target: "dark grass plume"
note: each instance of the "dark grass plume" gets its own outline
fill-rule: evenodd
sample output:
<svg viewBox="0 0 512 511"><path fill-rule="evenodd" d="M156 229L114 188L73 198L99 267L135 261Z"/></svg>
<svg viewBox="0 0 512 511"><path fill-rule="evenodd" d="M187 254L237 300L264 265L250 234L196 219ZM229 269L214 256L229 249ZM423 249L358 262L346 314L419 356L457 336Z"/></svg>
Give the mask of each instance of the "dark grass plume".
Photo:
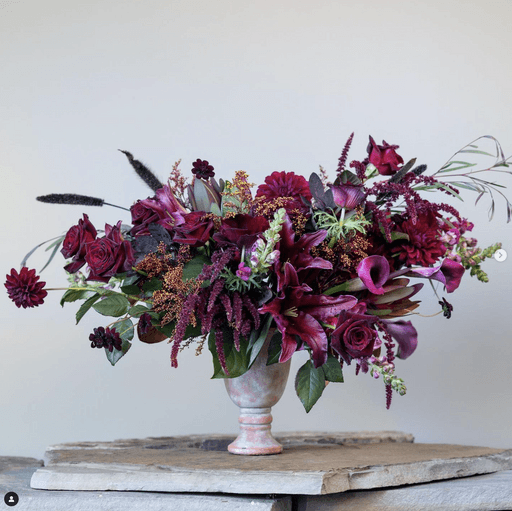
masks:
<svg viewBox="0 0 512 511"><path fill-rule="evenodd" d="M49 195L39 196L35 199L40 202L52 204L77 205L92 206L100 207L106 205L129 211L128 209L123 207L105 202L104 200L100 198L76 194L47 194Z"/></svg>
<svg viewBox="0 0 512 511"><path fill-rule="evenodd" d="M151 172L152 171L139 161L133 158L133 156L130 152L122 150L118 150L127 156L127 158L133 168L142 180L154 191L155 191L163 187L163 185L155 175Z"/></svg>
<svg viewBox="0 0 512 511"><path fill-rule="evenodd" d="M99 198L88 196L76 194L51 194L47 195L41 196L36 197L36 200L44 203L57 204L77 205L96 206L102 206L105 204L104 200Z"/></svg>

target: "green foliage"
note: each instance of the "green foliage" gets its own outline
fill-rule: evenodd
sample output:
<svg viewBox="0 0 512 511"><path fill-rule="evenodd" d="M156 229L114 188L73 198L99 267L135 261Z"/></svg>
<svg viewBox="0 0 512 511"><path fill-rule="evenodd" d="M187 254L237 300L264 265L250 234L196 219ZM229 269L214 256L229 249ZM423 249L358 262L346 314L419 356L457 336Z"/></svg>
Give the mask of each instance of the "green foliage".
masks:
<svg viewBox="0 0 512 511"><path fill-rule="evenodd" d="M183 266L183 281L192 279L196 279L201 273L205 265L211 264L211 260L207 256L203 255L197 255Z"/></svg>
<svg viewBox="0 0 512 511"><path fill-rule="evenodd" d="M97 312L105 316L118 317L127 313L131 306L129 301L125 296L118 294L114 294L107 297L99 302L94 304L93 307Z"/></svg>
<svg viewBox="0 0 512 511"><path fill-rule="evenodd" d="M325 376L321 367L315 369L313 361L309 360L298 370L295 380L295 386L296 392L304 407L307 413L311 410L322 394L325 387Z"/></svg>
<svg viewBox="0 0 512 511"><path fill-rule="evenodd" d="M320 367L315 368L312 359L308 360L299 370L296 376L295 383L295 390L307 413L311 410L322 394L326 386L326 382L344 382L341 366L339 361L329 353L326 363Z"/></svg>
<svg viewBox="0 0 512 511"><path fill-rule="evenodd" d="M76 314L76 323L77 325L82 318L90 309L93 305L95 303L100 299L101 295L97 293L96 293L84 302L80 307Z"/></svg>

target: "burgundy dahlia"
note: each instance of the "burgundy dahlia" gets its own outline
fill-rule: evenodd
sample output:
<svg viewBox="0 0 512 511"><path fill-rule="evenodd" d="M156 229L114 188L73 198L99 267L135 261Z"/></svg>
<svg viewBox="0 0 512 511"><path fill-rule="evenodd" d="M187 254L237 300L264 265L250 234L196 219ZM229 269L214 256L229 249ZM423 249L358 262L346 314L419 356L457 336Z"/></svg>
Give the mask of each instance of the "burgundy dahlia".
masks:
<svg viewBox="0 0 512 511"><path fill-rule="evenodd" d="M117 332L114 328L110 329L109 327L105 328L101 326L93 329L93 333L90 334L89 339L91 342L91 348L106 348L110 353L115 349L120 351L122 348L122 340Z"/></svg>
<svg viewBox="0 0 512 511"><path fill-rule="evenodd" d="M441 240L439 233L441 229L436 213L430 212L420 213L414 224L412 219L408 219L397 225L397 230L407 234L410 240L404 240L391 250L398 254L399 261L408 266L416 265L425 266L429 266L436 263L439 259L445 255L447 249Z"/></svg>
<svg viewBox="0 0 512 511"><path fill-rule="evenodd" d="M15 269L11 269L11 273L6 275L6 280L5 284L9 298L15 303L18 308L36 307L44 302L44 299L47 295L47 291L43 289L47 282L39 282L40 276L36 275L36 270L23 267L19 274Z"/></svg>
<svg viewBox="0 0 512 511"><path fill-rule="evenodd" d="M274 172L265 178L265 184L260 185L257 190L256 197L265 197L267 201L278 198L283 198L288 199L284 207L289 214L295 210L305 213L308 213L308 208L301 199L302 196L310 202L312 198L308 182L303 176L297 175L293 172L283 172Z"/></svg>
<svg viewBox="0 0 512 511"><path fill-rule="evenodd" d="M191 170L194 175L198 178L206 180L215 175L214 171L214 167L206 160L197 159L193 164L193 168Z"/></svg>

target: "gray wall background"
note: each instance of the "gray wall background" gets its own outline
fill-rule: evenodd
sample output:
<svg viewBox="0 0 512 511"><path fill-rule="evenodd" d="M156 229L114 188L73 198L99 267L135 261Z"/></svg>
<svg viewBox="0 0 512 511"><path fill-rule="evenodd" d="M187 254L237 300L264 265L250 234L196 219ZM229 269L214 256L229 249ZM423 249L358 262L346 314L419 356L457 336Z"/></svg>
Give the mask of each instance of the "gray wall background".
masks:
<svg viewBox="0 0 512 511"><path fill-rule="evenodd" d="M274 170L286 170L308 175L321 164L333 174L348 134L357 133L349 158L362 160L369 135L400 145L400 155L426 163L435 171L457 150L480 135L493 134L512 154L511 0L345 1L148 0L68 1L0 0L0 144L2 241L0 251L3 276L36 244L66 231L81 218L83 208L50 206L35 202L37 194L73 192L94 195L124 206L152 194L133 173L118 148L132 151L165 181L175 160L183 158L182 169L187 172L196 158L208 159L222 177L244 168L257 183ZM0 359L0 454L42 456L46 446L58 442L237 431L237 408L229 401L221 381L211 381L211 359L208 351L196 359L192 349L181 354L177 371L169 366L170 345L147 346L136 340L129 354L113 369L101 351L89 348L88 335L104 319L93 312L75 327L76 304L59 305L60 292L50 293L43 307L19 311L2 291ZM459 211L475 220L474 234L483 246L500 240L510 253L507 262L488 261L489 285L467 278L450 298L455 308L453 318L413 318L420 336L416 354L396 367L410 389L405 397L395 396L391 410L386 412L384 386L367 375L354 376L352 367L345 371L346 383L329 385L319 403L306 416L290 382L282 401L274 408L274 430L366 430L397 429L413 433L418 441L512 447L511 335L512 235L501 200L494 221L488 224L485 198L474 208L475 196L467 192ZM97 226L130 218L122 210L89 208L88 215ZM42 275L50 287L65 285L60 256ZM437 311L437 300L426 285L420 312L428 315ZM42 268L46 254L38 252L30 261L30 267ZM304 363L304 353L295 355L292 371ZM502 183L512 185L510 176L503 176Z"/></svg>

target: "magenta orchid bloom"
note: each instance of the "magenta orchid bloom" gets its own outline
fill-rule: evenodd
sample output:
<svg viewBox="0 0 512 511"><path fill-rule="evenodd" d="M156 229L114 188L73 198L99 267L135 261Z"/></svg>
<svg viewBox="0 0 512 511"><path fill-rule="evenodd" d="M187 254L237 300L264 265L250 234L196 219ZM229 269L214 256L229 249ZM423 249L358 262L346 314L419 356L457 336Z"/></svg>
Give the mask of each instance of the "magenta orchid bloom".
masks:
<svg viewBox="0 0 512 511"><path fill-rule="evenodd" d="M316 295L308 294L312 289L305 284L299 284L298 274L289 262L284 264L285 279L288 285L280 295L270 302L259 309L260 314L271 313L282 335L282 349L279 362L285 362L290 359L297 348L296 335L312 349L312 356L315 367L319 367L327 361L328 338L320 322L329 322L342 311L353 307L358 302L355 297L348 295L342 295L338 297L330 297L323 295Z"/></svg>

